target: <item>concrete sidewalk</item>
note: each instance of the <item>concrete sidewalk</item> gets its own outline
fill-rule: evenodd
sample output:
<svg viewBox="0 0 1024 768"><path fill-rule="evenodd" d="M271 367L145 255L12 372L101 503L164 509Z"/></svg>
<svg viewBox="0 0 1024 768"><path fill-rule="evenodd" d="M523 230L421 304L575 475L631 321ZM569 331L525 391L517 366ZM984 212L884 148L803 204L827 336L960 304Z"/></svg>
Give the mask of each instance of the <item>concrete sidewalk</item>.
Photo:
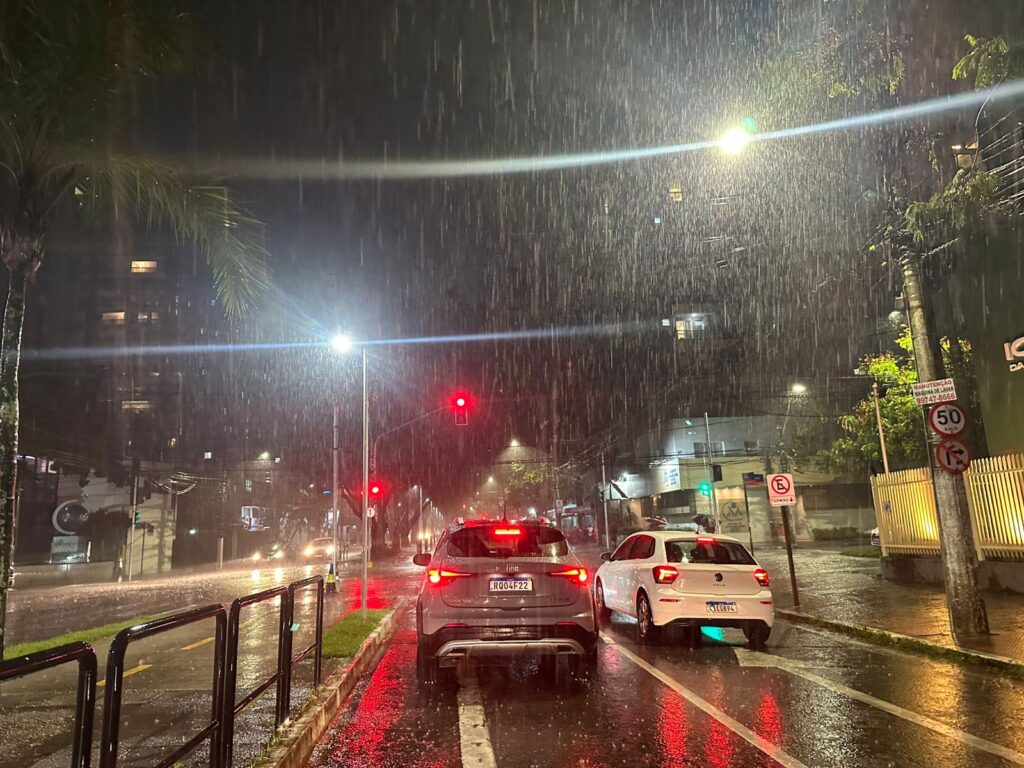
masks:
<svg viewBox="0 0 1024 768"><path fill-rule="evenodd" d="M882 580L878 559L843 556L838 551L799 549L793 552L801 601L798 611L826 620L900 634L949 649L971 651L1003 657L1024 664L1024 594L984 592L992 635L958 643L951 634L943 588L933 586L911 586ZM773 591L779 608L794 607L784 549L757 549L755 555L771 575Z"/></svg>

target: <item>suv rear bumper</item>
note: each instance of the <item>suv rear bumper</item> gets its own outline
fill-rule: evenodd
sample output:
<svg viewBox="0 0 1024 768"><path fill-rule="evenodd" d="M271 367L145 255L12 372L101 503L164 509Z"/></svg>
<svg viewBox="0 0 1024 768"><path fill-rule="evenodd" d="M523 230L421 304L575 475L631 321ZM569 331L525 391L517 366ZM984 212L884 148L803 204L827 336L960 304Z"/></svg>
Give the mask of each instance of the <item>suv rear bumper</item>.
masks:
<svg viewBox="0 0 1024 768"><path fill-rule="evenodd" d="M431 656L436 656L443 665L457 664L461 661L487 661L525 655L550 656L590 656L596 653L598 635L581 625L568 625L445 627L432 635L422 635L420 640L422 649Z"/></svg>

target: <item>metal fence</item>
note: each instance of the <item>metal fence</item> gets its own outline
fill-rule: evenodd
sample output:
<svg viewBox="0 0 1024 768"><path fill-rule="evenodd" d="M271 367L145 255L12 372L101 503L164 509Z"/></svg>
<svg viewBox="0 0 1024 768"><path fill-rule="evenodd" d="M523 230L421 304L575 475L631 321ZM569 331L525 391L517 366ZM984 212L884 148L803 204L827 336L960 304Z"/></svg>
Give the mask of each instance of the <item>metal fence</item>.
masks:
<svg viewBox="0 0 1024 768"><path fill-rule="evenodd" d="M1024 453L976 460L964 475L971 520L978 560L1024 560ZM925 467L875 476L871 480L872 490L883 554L924 555L939 555L938 525L930 470Z"/></svg>
<svg viewBox="0 0 1024 768"><path fill-rule="evenodd" d="M118 763L125 654L132 642L204 620L213 620L216 626L212 677L210 718L204 727L157 764L158 768L169 768L194 751L205 741L210 741L207 763L212 768L231 765L234 716L276 684L275 729L289 717L293 667L309 657L313 660L313 686L320 685L323 632L324 578L316 575L288 585L235 599L229 613L222 604L193 608L124 629L114 637L108 656L99 757L101 768L115 768ZM95 710L97 659L88 643L72 643L0 663L0 683L74 661L80 663L72 751L72 768L90 768L92 728ZM275 673L260 683L240 700L236 701L240 612L243 607L276 598L280 599L278 627L278 661ZM292 656L292 639L299 626L294 623L296 591L315 589L314 635L311 644Z"/></svg>
<svg viewBox="0 0 1024 768"><path fill-rule="evenodd" d="M91 761L91 750L97 679L97 658L90 644L79 641L0 662L0 683L56 667L74 661L78 662L78 679L71 759L71 768L89 768Z"/></svg>

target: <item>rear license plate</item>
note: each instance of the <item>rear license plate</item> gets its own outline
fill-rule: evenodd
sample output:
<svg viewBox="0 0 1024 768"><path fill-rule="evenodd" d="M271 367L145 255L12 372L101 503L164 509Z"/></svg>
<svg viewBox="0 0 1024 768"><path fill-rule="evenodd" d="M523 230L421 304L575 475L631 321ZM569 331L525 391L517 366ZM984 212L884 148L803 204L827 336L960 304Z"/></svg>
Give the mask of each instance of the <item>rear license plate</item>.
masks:
<svg viewBox="0 0 1024 768"><path fill-rule="evenodd" d="M493 593L522 592L532 592L533 588L532 578L528 577L511 577L507 578L492 578L489 583L489 590Z"/></svg>
<svg viewBox="0 0 1024 768"><path fill-rule="evenodd" d="M720 601L708 601L706 604L706 611L709 613L733 613L737 612L737 604L734 602Z"/></svg>

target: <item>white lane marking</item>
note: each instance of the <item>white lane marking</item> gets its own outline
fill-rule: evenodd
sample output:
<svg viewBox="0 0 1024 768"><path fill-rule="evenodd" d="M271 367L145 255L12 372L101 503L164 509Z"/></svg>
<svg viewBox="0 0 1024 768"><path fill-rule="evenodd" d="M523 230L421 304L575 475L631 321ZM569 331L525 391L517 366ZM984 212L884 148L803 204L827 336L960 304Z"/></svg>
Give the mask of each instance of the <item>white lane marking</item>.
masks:
<svg viewBox="0 0 1024 768"><path fill-rule="evenodd" d="M807 670L801 663L787 658L766 654L758 654L742 648L735 648L735 653L742 666L773 666L822 686L836 693L872 706L928 729L1019 765L1024 765L1024 754L945 724L816 674ZM745 663L744 656L762 656L766 660L750 663L749 657Z"/></svg>
<svg viewBox="0 0 1024 768"><path fill-rule="evenodd" d="M807 766L778 747L752 731L665 673L602 633L602 639L617 652L647 672L681 696L686 700L786 768L807 768Z"/></svg>
<svg viewBox="0 0 1024 768"><path fill-rule="evenodd" d="M457 697L459 716L459 728L461 757L464 768L496 768L496 763L485 717L481 694L476 678L468 674L459 676L459 689Z"/></svg>
<svg viewBox="0 0 1024 768"><path fill-rule="evenodd" d="M153 665L141 663L140 664L123 672L121 677L124 678L139 673L151 667ZM97 687L102 687L106 685L106 678L97 682Z"/></svg>

